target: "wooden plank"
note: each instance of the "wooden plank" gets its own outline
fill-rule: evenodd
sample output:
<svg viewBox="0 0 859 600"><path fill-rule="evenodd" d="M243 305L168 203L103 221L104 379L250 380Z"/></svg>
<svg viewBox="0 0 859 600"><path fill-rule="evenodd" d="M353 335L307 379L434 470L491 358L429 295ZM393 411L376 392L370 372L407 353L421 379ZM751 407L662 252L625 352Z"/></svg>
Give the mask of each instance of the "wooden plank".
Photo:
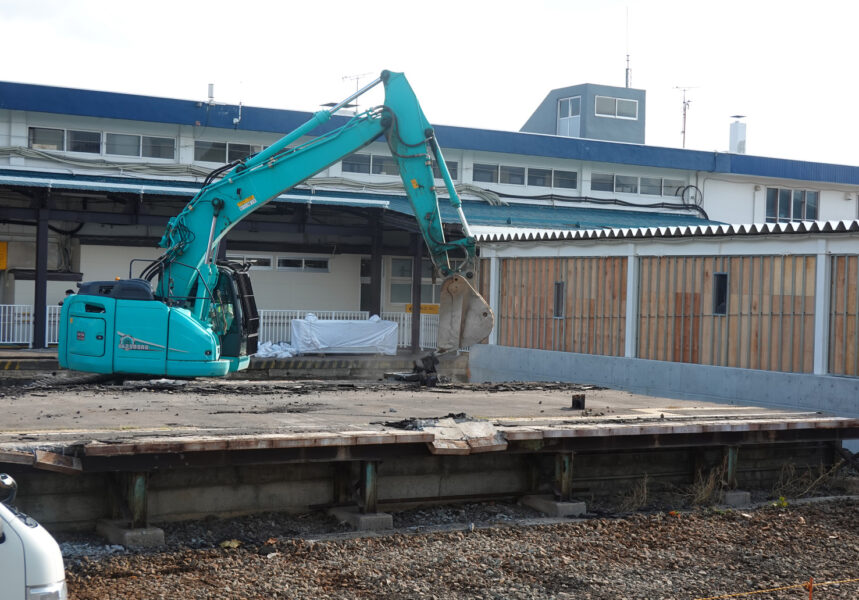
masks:
<svg viewBox="0 0 859 600"><path fill-rule="evenodd" d="M730 257L728 261L728 285L729 289L728 300L727 330L723 338L725 350L722 365L736 367L739 363L739 342L738 338L741 309L739 290L741 279L741 257Z"/></svg>
<svg viewBox="0 0 859 600"><path fill-rule="evenodd" d="M35 459L33 466L38 469L67 474L78 474L82 473L82 464L80 458L55 453L41 450L34 450Z"/></svg>
<svg viewBox="0 0 859 600"><path fill-rule="evenodd" d="M672 282L673 257L664 256L659 259L660 263L659 278L659 313L657 332L657 342L658 346L657 359L662 360L671 360L669 342L669 334L671 327L671 321L673 320L674 308L672 305L672 294L673 280Z"/></svg>
<svg viewBox="0 0 859 600"><path fill-rule="evenodd" d="M615 356L623 356L625 352L626 314L626 308L629 301L635 301L634 294L632 300L629 297L629 290L627 290L627 272L629 259L626 257L621 257L618 262L617 280L619 299L617 311L618 311L618 318L615 327L615 333L617 340L615 348Z"/></svg>
<svg viewBox="0 0 859 600"><path fill-rule="evenodd" d="M857 368L859 361L859 348L857 348L857 336L859 332L857 328L857 312L859 312L859 300L857 296L857 286L859 277L857 256L851 256L846 261L846 274L847 296L845 304L846 339L843 374L855 376L859 374Z"/></svg>
<svg viewBox="0 0 859 600"><path fill-rule="evenodd" d="M32 465L36 459L33 452L25 452L13 450L0 450L0 463L26 465Z"/></svg>

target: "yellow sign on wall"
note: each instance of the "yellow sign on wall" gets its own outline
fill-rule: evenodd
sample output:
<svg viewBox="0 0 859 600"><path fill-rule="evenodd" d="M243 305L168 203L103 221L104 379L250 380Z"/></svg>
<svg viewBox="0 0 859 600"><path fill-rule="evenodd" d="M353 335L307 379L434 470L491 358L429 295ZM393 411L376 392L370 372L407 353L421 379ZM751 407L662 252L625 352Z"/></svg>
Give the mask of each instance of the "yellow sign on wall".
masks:
<svg viewBox="0 0 859 600"><path fill-rule="evenodd" d="M420 308L421 314L439 314L439 304L427 304L421 303ZM411 313L413 304L409 303L406 306L406 312Z"/></svg>
<svg viewBox="0 0 859 600"><path fill-rule="evenodd" d="M0 270L6 270L7 268L8 246L8 242L0 241Z"/></svg>

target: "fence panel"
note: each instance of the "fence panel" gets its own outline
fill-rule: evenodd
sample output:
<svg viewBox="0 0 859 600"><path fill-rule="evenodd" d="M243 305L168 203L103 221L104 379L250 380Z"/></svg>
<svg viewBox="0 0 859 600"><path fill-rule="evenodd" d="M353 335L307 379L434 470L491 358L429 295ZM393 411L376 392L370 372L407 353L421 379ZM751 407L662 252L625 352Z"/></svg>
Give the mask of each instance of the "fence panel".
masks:
<svg viewBox="0 0 859 600"><path fill-rule="evenodd" d="M30 305L0 305L0 344L26 344L32 347L33 325L33 307Z"/></svg>
<svg viewBox="0 0 859 600"><path fill-rule="evenodd" d="M58 344L60 315L62 307L59 305L49 305L47 308L46 333L46 345L54 345Z"/></svg>

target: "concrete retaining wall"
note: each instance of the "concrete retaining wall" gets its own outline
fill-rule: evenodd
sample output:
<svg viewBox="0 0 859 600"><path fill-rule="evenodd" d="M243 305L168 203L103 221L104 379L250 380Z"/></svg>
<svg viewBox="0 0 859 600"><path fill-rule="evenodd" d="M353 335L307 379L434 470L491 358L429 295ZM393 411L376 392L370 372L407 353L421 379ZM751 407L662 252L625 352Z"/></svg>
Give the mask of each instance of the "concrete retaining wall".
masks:
<svg viewBox="0 0 859 600"><path fill-rule="evenodd" d="M786 407L804 410L828 412L843 416L859 417L859 378L799 374L592 355L528 349L482 344L471 348L469 359L470 380L474 382L529 381L564 381L603 386L644 394L674 398L707 400L720 403Z"/></svg>

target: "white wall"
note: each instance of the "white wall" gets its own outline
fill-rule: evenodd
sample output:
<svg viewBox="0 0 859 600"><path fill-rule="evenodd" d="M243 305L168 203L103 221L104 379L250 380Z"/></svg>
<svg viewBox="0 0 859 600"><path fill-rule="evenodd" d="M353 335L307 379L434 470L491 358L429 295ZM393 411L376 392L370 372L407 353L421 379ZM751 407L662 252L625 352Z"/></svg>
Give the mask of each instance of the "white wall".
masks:
<svg viewBox="0 0 859 600"><path fill-rule="evenodd" d="M275 269L269 270L252 270L250 274L258 308L263 309L350 310L360 310L360 255L342 255L324 256L329 262L329 272L325 273L284 271ZM276 264L276 257L298 256L309 257L310 255L277 254L273 263Z"/></svg>
<svg viewBox="0 0 859 600"><path fill-rule="evenodd" d="M356 255L319 256L329 260L329 273L320 273L252 269L250 273L258 309L358 310L360 305L360 257ZM131 248L85 245L81 251L81 265L84 275L84 281L105 280L128 276L128 265L132 258L156 259L162 252L156 248ZM273 265L278 256L307 256L311 255L271 254ZM134 269L134 275L138 275L144 262ZM257 255L261 253L246 253Z"/></svg>
<svg viewBox="0 0 859 600"><path fill-rule="evenodd" d="M83 281L98 281L113 280L118 277L126 279L129 275L129 264L132 259L142 259L153 260L162 254L160 248L110 246L81 245L81 271L83 275ZM139 275L141 269L146 265L142 262L135 263L134 276Z"/></svg>
<svg viewBox="0 0 859 600"><path fill-rule="evenodd" d="M822 191L820 199L820 220L851 220L857 218L857 195L855 192L833 191Z"/></svg>
<svg viewBox="0 0 859 600"><path fill-rule="evenodd" d="M735 224L739 223L764 222L766 205L766 188L759 185L762 190L755 191L756 184L749 182L738 182L706 177L700 180L699 186L703 194L703 207L711 220Z"/></svg>

